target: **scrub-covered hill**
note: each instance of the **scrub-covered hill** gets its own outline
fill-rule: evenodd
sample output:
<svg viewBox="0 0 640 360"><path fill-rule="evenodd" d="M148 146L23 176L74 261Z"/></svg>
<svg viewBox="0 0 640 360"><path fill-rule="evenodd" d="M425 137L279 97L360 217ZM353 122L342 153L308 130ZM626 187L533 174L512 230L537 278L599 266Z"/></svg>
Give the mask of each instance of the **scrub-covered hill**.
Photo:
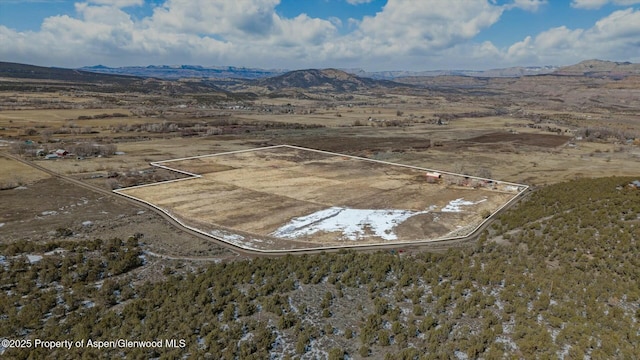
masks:
<svg viewBox="0 0 640 360"><path fill-rule="evenodd" d="M640 277L640 191L626 185L634 179L624 178L579 179L542 188L517 207L503 214L478 244L441 253L366 253L348 252L247 260L190 268L181 263L165 269L165 280L140 284L134 283L139 273L154 264L137 261L140 254L135 236L127 241L58 243L45 246L26 243L3 245L0 271L0 338L15 339L88 340L144 340L185 339L182 347L123 348L107 343L106 348L91 347L49 350L42 348L0 348L0 353L12 358L45 357L67 358L88 357L177 358L181 357L254 359L285 357L342 359L346 353L353 357L424 359L448 357L497 359L502 358L634 358L640 351L640 287L637 282ZM67 249L35 259L26 257L56 248Z"/></svg>

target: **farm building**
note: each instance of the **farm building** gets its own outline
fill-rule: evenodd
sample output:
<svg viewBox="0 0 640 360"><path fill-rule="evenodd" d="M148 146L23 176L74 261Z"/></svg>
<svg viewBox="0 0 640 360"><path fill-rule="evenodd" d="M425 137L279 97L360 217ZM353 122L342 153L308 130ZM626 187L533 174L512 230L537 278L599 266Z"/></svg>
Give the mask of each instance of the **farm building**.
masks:
<svg viewBox="0 0 640 360"><path fill-rule="evenodd" d="M69 153L69 152L63 149L59 149L55 151L55 155L59 156L57 157L62 157L68 155Z"/></svg>
<svg viewBox="0 0 640 360"><path fill-rule="evenodd" d="M640 189L640 180L636 180L632 181L629 185L629 187L635 188L636 189Z"/></svg>
<svg viewBox="0 0 640 360"><path fill-rule="evenodd" d="M426 175L427 180L434 180L436 181L442 178L442 174L437 172L426 172L425 177Z"/></svg>

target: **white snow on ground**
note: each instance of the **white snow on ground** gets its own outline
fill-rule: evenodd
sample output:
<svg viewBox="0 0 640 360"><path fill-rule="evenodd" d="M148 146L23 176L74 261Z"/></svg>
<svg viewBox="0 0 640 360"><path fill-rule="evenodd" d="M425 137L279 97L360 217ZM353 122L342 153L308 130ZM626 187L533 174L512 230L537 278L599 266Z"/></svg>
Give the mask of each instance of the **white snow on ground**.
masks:
<svg viewBox="0 0 640 360"><path fill-rule="evenodd" d="M245 239L244 236L239 235L220 230L213 230L209 233L214 236L222 239L228 242L240 242Z"/></svg>
<svg viewBox="0 0 640 360"><path fill-rule="evenodd" d="M53 215L57 215L58 213L57 211L53 210L49 211L44 211L40 214L42 215L45 216Z"/></svg>
<svg viewBox="0 0 640 360"><path fill-rule="evenodd" d="M213 230L208 232L215 237L229 243L245 248L256 248L255 239L249 238L248 239L241 235L229 232L222 230Z"/></svg>
<svg viewBox="0 0 640 360"><path fill-rule="evenodd" d="M353 240L370 236L376 236L386 240L396 240L397 237L393 230L397 226L409 218L421 214L427 213L431 210L417 212L406 210L392 210L354 209L339 207L333 207L301 217L295 218L288 223L278 229L270 235L277 237L294 239L306 235L312 235L319 231L330 232L341 232L346 239Z"/></svg>
<svg viewBox="0 0 640 360"><path fill-rule="evenodd" d="M462 212L461 206L468 206L475 205L482 202L486 201L486 199L483 199L479 201L475 202L470 201L466 201L462 198L461 198L450 201L445 207L441 208L441 212Z"/></svg>
<svg viewBox="0 0 640 360"><path fill-rule="evenodd" d="M62 249L55 249L53 250L45 253L43 254L49 256L53 255L57 255L65 253L68 250Z"/></svg>
<svg viewBox="0 0 640 360"><path fill-rule="evenodd" d="M5 224L6 223L0 223L0 227L3 227Z"/></svg>
<svg viewBox="0 0 640 360"><path fill-rule="evenodd" d="M37 262L41 260L42 260L43 257L39 255L26 255L28 259L28 261L32 264Z"/></svg>

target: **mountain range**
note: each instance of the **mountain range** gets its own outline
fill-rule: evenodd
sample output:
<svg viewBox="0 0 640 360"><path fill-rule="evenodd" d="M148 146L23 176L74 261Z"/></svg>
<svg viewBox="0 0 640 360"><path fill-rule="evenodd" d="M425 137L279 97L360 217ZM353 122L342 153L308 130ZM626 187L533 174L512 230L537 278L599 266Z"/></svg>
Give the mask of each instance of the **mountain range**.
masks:
<svg viewBox="0 0 640 360"><path fill-rule="evenodd" d="M252 97L260 95L301 97L308 93L344 93L380 89L421 87L458 88L468 89L486 86L487 81L493 82L508 78L521 79L533 79L541 76L606 78L614 80L640 75L640 64L594 60L588 60L574 65L563 67L519 67L481 71L426 71L422 72L398 71L371 73L355 69L311 69L290 71L255 69L236 67L208 67L184 65L113 68L102 66L85 67L80 69L69 69L0 62L0 89L24 90L36 86L30 81L38 80L49 88L71 85L79 89L107 92L138 91L145 93L203 93L214 92L226 97Z"/></svg>
<svg viewBox="0 0 640 360"><path fill-rule="evenodd" d="M206 78L221 79L228 78L257 79L269 77L286 73L289 70L279 69L267 69L251 68L228 66L215 66L207 67L196 65L158 65L117 67L113 68L102 65L83 67L78 70L96 73L119 75L124 75L146 77L152 77L162 79L172 80L184 78Z"/></svg>
<svg viewBox="0 0 640 360"><path fill-rule="evenodd" d="M241 79L261 79L281 75L291 71L284 69L266 69L225 66L213 66L209 67L194 65L159 65L119 67L113 68L100 65L78 68L82 71L107 74L127 75L145 77L152 77L164 79L197 78L224 79L234 78ZM552 66L532 67L513 67L500 69L480 70L444 70L422 71L390 71L368 72L362 69L339 69L345 72L364 78L387 80L403 77L428 76L460 76L483 77L515 77L546 74L556 71L559 67Z"/></svg>
<svg viewBox="0 0 640 360"><path fill-rule="evenodd" d="M550 74L561 75L608 76L636 74L640 74L640 64L599 60L587 60L577 64L563 67L549 65L545 66L523 66L482 70L447 70L407 71L403 70L370 72L360 69L338 69L365 79L393 80L398 78L411 77L460 76L485 78L502 77L518 77ZM281 75L291 72L285 69L266 69L226 66L213 66L209 67L194 65L158 65L118 67L114 68L101 65L80 68L79 70L96 73L145 77L151 77L168 80L185 78L206 79L263 79Z"/></svg>

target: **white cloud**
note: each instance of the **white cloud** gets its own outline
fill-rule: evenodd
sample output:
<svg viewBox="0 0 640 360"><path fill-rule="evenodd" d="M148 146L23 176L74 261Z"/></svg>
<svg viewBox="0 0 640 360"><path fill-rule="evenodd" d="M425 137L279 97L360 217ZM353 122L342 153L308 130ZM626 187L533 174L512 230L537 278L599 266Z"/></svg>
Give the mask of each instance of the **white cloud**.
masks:
<svg viewBox="0 0 640 360"><path fill-rule="evenodd" d="M99 63L112 66L159 64L175 64L230 65L285 68L326 67L359 67L371 70L455 68L477 69L521 65L566 64L589 58L640 60L640 10L628 9L614 12L585 29L573 29L561 26L531 35L505 48L497 48L491 41L473 42L477 35L497 22L505 12L517 8L527 11L536 11L547 2L536 0L512 0L503 6L492 0L431 0L428 6L415 7L415 0L391 0L375 15L357 19L348 19L343 26L338 18L322 19L303 14L293 17L282 16L276 9L281 0L168 0L155 8L150 16L140 19L129 14L127 6L139 4L140 0L90 0L76 4L76 16L54 16L45 19L38 31L17 31L0 25L0 59L41 65L74 67Z"/></svg>
<svg viewBox="0 0 640 360"><path fill-rule="evenodd" d="M547 0L514 0L513 3L506 5L508 9L509 8L517 8L528 11L535 12L539 10L543 5L547 4Z"/></svg>
<svg viewBox="0 0 640 360"><path fill-rule="evenodd" d="M445 0L431 0L428 7L416 7L413 0L389 0L381 12L377 13L374 17L366 17L360 22L358 30L352 35L351 42L356 42L364 51L375 54L424 54L446 48L471 39L483 29L493 25L501 16L503 9L485 2L470 0L460 0L452 2Z"/></svg>
<svg viewBox="0 0 640 360"><path fill-rule="evenodd" d="M605 5L610 4L610 3L616 5L623 6L627 6L636 4L640 4L640 0L573 0L570 5L575 8L586 9L598 9Z"/></svg>
<svg viewBox="0 0 640 360"><path fill-rule="evenodd" d="M239 0L227 1L191 0L167 0L163 6L155 9L153 16L148 20L155 26L173 31L206 34L217 34L223 36L232 36L261 35L272 32L276 15L274 9L280 0Z"/></svg>
<svg viewBox="0 0 640 360"><path fill-rule="evenodd" d="M565 64L577 62L588 58L640 60L640 44L638 40L640 36L640 10L627 9L615 12L598 21L590 29L570 29L564 26L558 27L542 32L534 37L528 36L523 40L510 46L506 52L506 58L514 62L523 61L531 59L538 63L555 64L560 62Z"/></svg>

